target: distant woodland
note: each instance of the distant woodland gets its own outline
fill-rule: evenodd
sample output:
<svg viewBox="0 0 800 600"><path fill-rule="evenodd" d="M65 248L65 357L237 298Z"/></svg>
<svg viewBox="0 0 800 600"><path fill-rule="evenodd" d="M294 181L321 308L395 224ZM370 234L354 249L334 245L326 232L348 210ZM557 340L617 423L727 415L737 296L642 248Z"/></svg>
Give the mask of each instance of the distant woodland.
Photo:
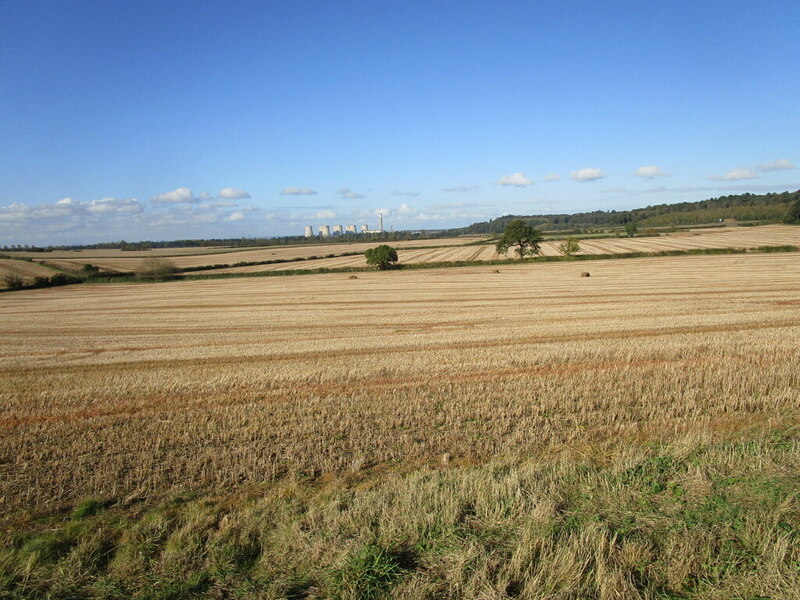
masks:
<svg viewBox="0 0 800 600"><path fill-rule="evenodd" d="M774 193L759 195L747 193L739 195L723 196L702 201L657 205L625 211L597 211L571 214L541 215L508 215L462 228L450 230L450 234L498 234L503 232L508 222L515 219L523 219L526 223L544 231L587 230L602 228L618 228L634 222L639 228L681 226L705 224L728 219L744 222L779 222L785 220L791 206L800 200L800 190L792 192Z"/></svg>

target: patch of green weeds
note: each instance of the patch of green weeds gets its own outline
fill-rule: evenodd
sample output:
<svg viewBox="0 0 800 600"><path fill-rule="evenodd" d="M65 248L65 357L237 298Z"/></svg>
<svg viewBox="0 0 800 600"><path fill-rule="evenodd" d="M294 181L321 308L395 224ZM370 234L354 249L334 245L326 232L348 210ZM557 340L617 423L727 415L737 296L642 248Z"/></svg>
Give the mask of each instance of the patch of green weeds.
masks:
<svg viewBox="0 0 800 600"><path fill-rule="evenodd" d="M698 506L686 506L677 516L679 520L676 524L690 528L701 527L705 528L728 527L735 530L741 529L743 522L743 511L741 506L731 503L726 496L716 493L711 496Z"/></svg>
<svg viewBox="0 0 800 600"><path fill-rule="evenodd" d="M39 563L52 563L57 561L68 554L78 543L78 539L67 531L62 529L56 531L39 534L28 539L19 550L20 559L30 564Z"/></svg>
<svg viewBox="0 0 800 600"><path fill-rule="evenodd" d="M173 580L169 581L159 580L154 581L152 585L148 585L143 591L133 597L136 600L180 600L194 598L198 595L208 590L212 583L211 577L204 571L198 571L181 580Z"/></svg>
<svg viewBox="0 0 800 600"><path fill-rule="evenodd" d="M644 491L652 494L656 494L662 492L667 489L668 482L674 475L678 466L672 456L657 455L647 459L641 463L623 472L621 476L621 481L626 484L638 486Z"/></svg>
<svg viewBox="0 0 800 600"><path fill-rule="evenodd" d="M391 588L409 568L413 568L413 554L407 551L385 548L375 544L369 544L349 555L342 566L331 573L330 580L330 589L332 597L343 600L376 600L387 596Z"/></svg>
<svg viewBox="0 0 800 600"><path fill-rule="evenodd" d="M78 504L75 508L72 514L72 519L76 521L85 519L95 515L107 507L108 503L95 498L90 498Z"/></svg>

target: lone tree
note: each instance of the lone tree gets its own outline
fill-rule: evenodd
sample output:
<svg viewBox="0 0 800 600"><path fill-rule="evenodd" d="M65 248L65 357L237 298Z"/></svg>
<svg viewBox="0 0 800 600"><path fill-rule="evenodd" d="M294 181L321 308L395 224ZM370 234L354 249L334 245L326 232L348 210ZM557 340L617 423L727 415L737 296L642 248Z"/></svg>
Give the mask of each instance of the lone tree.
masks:
<svg viewBox="0 0 800 600"><path fill-rule="evenodd" d="M87 263L83 265L81 270L81 274L85 276L89 276L96 275L101 269L95 265L89 264L91 263Z"/></svg>
<svg viewBox="0 0 800 600"><path fill-rule="evenodd" d="M365 253L366 262L370 265L376 265L381 270L391 269L398 260L398 256L396 250L390 246L383 244L374 248L368 249Z"/></svg>
<svg viewBox="0 0 800 600"><path fill-rule="evenodd" d="M563 243L558 246L559 251L563 254L567 256L571 256L577 253L581 250L578 240L572 237L567 237Z"/></svg>
<svg viewBox="0 0 800 600"><path fill-rule="evenodd" d="M528 225L522 219L515 219L508 224L502 236L496 245L496 250L498 254L506 254L511 247L516 247L516 251L521 261L527 256L534 256L539 252L540 246L543 239L540 231Z"/></svg>

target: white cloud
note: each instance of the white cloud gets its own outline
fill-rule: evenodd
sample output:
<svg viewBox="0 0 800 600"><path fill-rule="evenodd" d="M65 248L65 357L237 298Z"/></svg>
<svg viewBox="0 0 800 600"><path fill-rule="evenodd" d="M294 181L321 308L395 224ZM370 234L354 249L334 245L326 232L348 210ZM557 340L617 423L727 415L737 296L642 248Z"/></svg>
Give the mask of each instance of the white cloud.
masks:
<svg viewBox="0 0 800 600"><path fill-rule="evenodd" d="M104 198L88 202L80 201L67 197L55 202L30 206L20 203L15 203L8 206L0 207L0 237L6 240L16 239L24 243L39 243L44 245L58 243L75 243L79 236L85 240L97 241L98 235L106 236L115 231L114 239L130 238L130 225L140 220L144 213L144 206L139 200L131 198L124 199Z"/></svg>
<svg viewBox="0 0 800 600"><path fill-rule="evenodd" d="M652 179L658 177L670 176L670 174L664 171L660 167L655 165L649 166L643 166L638 168L634 170L634 175L647 179Z"/></svg>
<svg viewBox="0 0 800 600"><path fill-rule="evenodd" d="M124 199L118 199L109 197L85 203L86 210L90 213L95 214L122 213L138 213L142 212L144 208L139 200L130 198Z"/></svg>
<svg viewBox="0 0 800 600"><path fill-rule="evenodd" d="M338 216L336 212L332 210L322 210L316 213L315 213L314 217L318 219L332 219Z"/></svg>
<svg viewBox="0 0 800 600"><path fill-rule="evenodd" d="M442 191L446 193L462 193L475 192L480 190L482 186L478 185L466 186L463 185L454 187L442 188Z"/></svg>
<svg viewBox="0 0 800 600"><path fill-rule="evenodd" d="M222 201L225 206L215 206L215 202L190 201L186 202L143 202L134 198L102 198L90 201L82 201L68 197L54 202L30 206L20 203L0 207L0 237L7 243L36 243L41 245L56 244L92 243L100 241L226 237L242 235L242 224L248 222L247 213L258 209L254 207L244 207L230 212L228 204L235 206L231 201ZM194 198L191 194L176 190L173 198Z"/></svg>
<svg viewBox="0 0 800 600"><path fill-rule="evenodd" d="M367 197L363 195L353 191L353 190L347 188L343 188L336 191L337 195L338 193L342 198L347 199L362 199Z"/></svg>
<svg viewBox="0 0 800 600"><path fill-rule="evenodd" d="M15 203L7 207L0 207L0 219L7 220L23 220L40 221L50 219L73 217L85 217L105 215L140 213L145 209L139 200L131 198L123 199L118 199L110 197L86 202L77 201L69 197L58 200L54 203L30 206L20 203Z"/></svg>
<svg viewBox="0 0 800 600"><path fill-rule="evenodd" d="M577 170L571 171L570 177L574 180L582 182L593 181L606 177L602 169L596 168L585 168Z"/></svg>
<svg viewBox="0 0 800 600"><path fill-rule="evenodd" d="M764 171L787 170L794 169L795 167L790 160L786 159L779 159L763 165L758 166L757 169Z"/></svg>
<svg viewBox="0 0 800 600"><path fill-rule="evenodd" d="M545 176L544 179L545 182L549 182L556 181L560 180L560 175L554 173L550 173Z"/></svg>
<svg viewBox="0 0 800 600"><path fill-rule="evenodd" d="M182 187L167 193L156 195L151 198L151 202L158 204L174 204L199 202L200 198L194 197L190 189L186 187Z"/></svg>
<svg viewBox="0 0 800 600"><path fill-rule="evenodd" d="M752 168L746 167L740 167L742 168L737 168L730 171L721 176L713 175L708 177L709 180L732 181L758 178L759 176Z"/></svg>
<svg viewBox="0 0 800 600"><path fill-rule="evenodd" d="M309 188L300 188L292 186L283 189L280 193L283 195L316 195L317 193L316 191Z"/></svg>
<svg viewBox="0 0 800 600"><path fill-rule="evenodd" d="M391 214L391 210L388 208L378 208L373 211L374 216L375 215L381 214L384 216Z"/></svg>
<svg viewBox="0 0 800 600"><path fill-rule="evenodd" d="M495 182L496 185L505 186L526 187L532 185L535 183L520 172L518 172L511 175L507 175L500 178Z"/></svg>
<svg viewBox="0 0 800 600"><path fill-rule="evenodd" d="M393 191L392 194L394 196L417 197L420 195L420 192L411 192Z"/></svg>
<svg viewBox="0 0 800 600"><path fill-rule="evenodd" d="M0 221L11 222L15 222L22 221L27 218L31 211L30 207L21 203L13 203L12 205L0 207Z"/></svg>
<svg viewBox="0 0 800 600"><path fill-rule="evenodd" d="M227 200L221 200L212 203L211 206L218 208L237 207L238 205L237 203Z"/></svg>
<svg viewBox="0 0 800 600"><path fill-rule="evenodd" d="M399 206L397 213L401 215L408 216L414 215L420 212L416 209L415 209L408 204L404 203Z"/></svg>
<svg viewBox="0 0 800 600"><path fill-rule="evenodd" d="M229 200L236 199L244 199L251 198L250 194L246 191L242 189L234 188L230 187L226 187L219 191L218 198L229 199Z"/></svg>

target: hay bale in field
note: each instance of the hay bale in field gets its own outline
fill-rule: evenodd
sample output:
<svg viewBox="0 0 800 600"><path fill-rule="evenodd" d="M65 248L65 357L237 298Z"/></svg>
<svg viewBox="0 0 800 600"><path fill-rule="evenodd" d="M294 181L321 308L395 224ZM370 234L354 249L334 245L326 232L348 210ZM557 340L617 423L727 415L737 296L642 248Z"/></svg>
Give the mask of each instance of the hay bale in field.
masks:
<svg viewBox="0 0 800 600"><path fill-rule="evenodd" d="M590 273L588 272L582 272L581 275L581 277L590 277Z"/></svg>
<svg viewBox="0 0 800 600"><path fill-rule="evenodd" d="M347 278L350 279L357 279L359 278L355 275L351 275Z"/></svg>

